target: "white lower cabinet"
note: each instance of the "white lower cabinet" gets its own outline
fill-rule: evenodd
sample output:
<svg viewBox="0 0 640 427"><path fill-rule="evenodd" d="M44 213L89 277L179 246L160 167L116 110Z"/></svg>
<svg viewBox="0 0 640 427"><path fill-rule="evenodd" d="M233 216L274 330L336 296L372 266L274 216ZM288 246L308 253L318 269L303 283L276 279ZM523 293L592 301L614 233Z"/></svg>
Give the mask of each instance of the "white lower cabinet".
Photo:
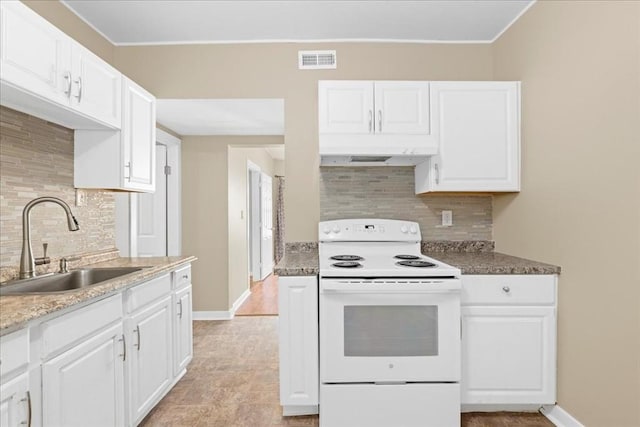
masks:
<svg viewBox="0 0 640 427"><path fill-rule="evenodd" d="M280 402L283 407L284 415L298 415L318 413L319 393L318 317L318 281L317 276L282 276L278 278L279 328L280 388Z"/></svg>
<svg viewBox="0 0 640 427"><path fill-rule="evenodd" d="M124 425L124 405L125 401L124 384L124 370L125 354L122 321L89 339L84 341L50 360L42 364L42 383L43 425L48 426L82 427L89 426L117 426Z"/></svg>
<svg viewBox="0 0 640 427"><path fill-rule="evenodd" d="M532 407L556 403L556 275L503 275L463 276L462 309L462 362L461 401L464 409L467 404L472 410L487 404L492 409L512 409Z"/></svg>
<svg viewBox="0 0 640 427"><path fill-rule="evenodd" d="M172 321L171 296L166 296L159 301L133 314L128 322L128 339L131 351L129 359L130 405L130 418L134 425L141 420L165 393L173 378L172 371Z"/></svg>
<svg viewBox="0 0 640 427"><path fill-rule="evenodd" d="M193 353L192 324L192 287L190 285L185 288L176 291L174 297L174 362L173 375L178 376L186 367L192 359Z"/></svg>

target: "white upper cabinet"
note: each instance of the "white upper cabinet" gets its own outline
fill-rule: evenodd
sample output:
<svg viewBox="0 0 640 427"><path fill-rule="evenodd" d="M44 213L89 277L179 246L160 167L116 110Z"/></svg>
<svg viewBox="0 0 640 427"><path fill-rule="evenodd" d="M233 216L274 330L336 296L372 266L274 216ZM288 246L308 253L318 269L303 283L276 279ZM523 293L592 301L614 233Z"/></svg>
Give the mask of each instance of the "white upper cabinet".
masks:
<svg viewBox="0 0 640 427"><path fill-rule="evenodd" d="M156 109L155 97L134 82L123 76L122 93L122 130L76 130L74 144L74 187L81 188L113 189L140 192L155 192L155 156L156 144L155 125Z"/></svg>
<svg viewBox="0 0 640 427"><path fill-rule="evenodd" d="M430 125L429 81L319 81L319 140L320 154L325 156L340 155L358 155L371 156L380 155L403 156L435 154L438 142L431 136Z"/></svg>
<svg viewBox="0 0 640 427"><path fill-rule="evenodd" d="M15 1L4 1L0 4L1 22L1 43L0 64L1 104L72 129L119 129L121 122L121 73L62 32L21 2Z"/></svg>
<svg viewBox="0 0 640 427"><path fill-rule="evenodd" d="M121 73L88 50L75 42L72 47L72 86L71 94L72 106L86 115L93 117L116 128L121 128L121 91L122 77Z"/></svg>
<svg viewBox="0 0 640 427"><path fill-rule="evenodd" d="M439 148L438 154L416 167L416 193L435 191L452 191L507 192L520 190L520 82L431 82L432 131L438 140Z"/></svg>

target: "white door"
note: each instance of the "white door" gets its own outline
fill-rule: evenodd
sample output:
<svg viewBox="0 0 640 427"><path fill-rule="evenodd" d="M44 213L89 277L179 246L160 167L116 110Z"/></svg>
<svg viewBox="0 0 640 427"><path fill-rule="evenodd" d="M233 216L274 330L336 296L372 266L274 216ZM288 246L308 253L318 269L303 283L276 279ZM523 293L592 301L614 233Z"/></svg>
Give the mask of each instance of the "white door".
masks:
<svg viewBox="0 0 640 427"><path fill-rule="evenodd" d="M0 385L0 426L5 427L15 427L31 425L30 413L29 409L31 405L29 391L29 381L28 374L24 373L16 378Z"/></svg>
<svg viewBox="0 0 640 427"><path fill-rule="evenodd" d="M192 330L192 288L190 284L189 286L176 292L174 308L175 312L174 319L174 341L175 354L174 365L174 376L177 376L182 370L186 368L192 358L193 353Z"/></svg>
<svg viewBox="0 0 640 427"><path fill-rule="evenodd" d="M393 134L429 134L430 128L429 83L422 81L382 81L375 83L375 122L374 127L376 133Z"/></svg>
<svg viewBox="0 0 640 427"><path fill-rule="evenodd" d="M134 315L128 323L129 331L128 339L131 343L130 358L130 413L132 424L136 424L160 398L173 378L172 373L172 322L171 295L148 308Z"/></svg>
<svg viewBox="0 0 640 427"><path fill-rule="evenodd" d="M45 425L52 426L78 427L95 426L117 426L124 425L124 360L125 354L122 339L122 324L120 323L43 364L42 369L42 397L43 401L42 414Z"/></svg>
<svg viewBox="0 0 640 427"><path fill-rule="evenodd" d="M261 245L261 279L266 278L272 271L274 266L273 245L273 199L272 178L265 173L261 173L260 191L261 193Z"/></svg>
<svg viewBox="0 0 640 427"><path fill-rule="evenodd" d="M254 281L262 279L261 264L261 212L260 208L261 204L260 182L261 174L259 170L249 169L249 241L250 263L250 273Z"/></svg>
<svg viewBox="0 0 640 427"><path fill-rule="evenodd" d="M327 134L366 134L373 133L373 95L373 82L369 81L320 81L319 86L319 132Z"/></svg>
<svg viewBox="0 0 640 427"><path fill-rule="evenodd" d="M162 144L156 144L156 189L155 193L137 193L137 242L138 256L167 256L167 171L167 147Z"/></svg>

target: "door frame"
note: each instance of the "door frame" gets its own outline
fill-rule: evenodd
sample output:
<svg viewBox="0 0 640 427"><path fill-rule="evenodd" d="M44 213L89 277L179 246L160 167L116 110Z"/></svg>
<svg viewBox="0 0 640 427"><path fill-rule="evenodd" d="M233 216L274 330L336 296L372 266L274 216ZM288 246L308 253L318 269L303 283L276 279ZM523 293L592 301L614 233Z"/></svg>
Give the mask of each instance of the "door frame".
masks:
<svg viewBox="0 0 640 427"><path fill-rule="evenodd" d="M248 262L248 275L255 281L260 280L261 266L261 257L262 253L261 246L261 231L259 227L257 237L252 231L252 227L255 216L257 213L258 225L260 224L261 215L259 203L260 203L260 190L258 187L258 203L257 210L251 201L252 197L252 173L256 173L260 181L261 168L256 164L249 160L247 160L247 180L246 195L247 199L246 203L247 209L247 240ZM257 251L260 256L257 267L258 274L254 276L254 261L253 253L256 245L258 249Z"/></svg>
<svg viewBox="0 0 640 427"><path fill-rule="evenodd" d="M181 222L182 218L181 199L181 140L165 131L156 127L156 144L161 144L167 146L167 165L171 167L171 173L167 181L167 256L181 256ZM138 257L137 242L137 193L114 193L116 217L116 229L115 234L116 246L120 252L120 256L127 257Z"/></svg>

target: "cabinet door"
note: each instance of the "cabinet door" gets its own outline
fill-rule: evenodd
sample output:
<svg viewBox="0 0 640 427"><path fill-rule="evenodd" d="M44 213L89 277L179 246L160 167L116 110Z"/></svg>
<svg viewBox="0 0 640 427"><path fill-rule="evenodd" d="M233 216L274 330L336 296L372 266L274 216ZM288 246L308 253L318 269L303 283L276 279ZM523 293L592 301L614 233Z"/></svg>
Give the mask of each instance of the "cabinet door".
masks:
<svg viewBox="0 0 640 427"><path fill-rule="evenodd" d="M554 404L556 396L555 376L556 372L556 323L554 307L470 307L462 307L462 356L461 403L469 404Z"/></svg>
<svg viewBox="0 0 640 427"><path fill-rule="evenodd" d="M375 121L374 125L375 133L390 134L429 134L430 129L429 96L429 83L420 81L376 81L375 85Z"/></svg>
<svg viewBox="0 0 640 427"><path fill-rule="evenodd" d="M439 140L439 155L433 158L430 164L428 189L432 191L520 191L520 147L519 82L431 82L431 106L434 132Z"/></svg>
<svg viewBox="0 0 640 427"><path fill-rule="evenodd" d="M316 276L283 276L278 279L279 285L279 346L280 368L280 401L283 406L318 405L319 383L318 338L318 284Z"/></svg>
<svg viewBox="0 0 640 427"><path fill-rule="evenodd" d="M2 1L0 7L1 32L0 75L2 80L41 96L49 100L62 104L69 104L71 78L70 71L70 40L67 36L22 3L16 2Z"/></svg>
<svg viewBox="0 0 640 427"><path fill-rule="evenodd" d="M174 308L175 312L174 317L174 346L175 350L174 373L176 377L182 370L186 368L192 358L193 351L192 334L192 287L190 286L176 292Z"/></svg>
<svg viewBox="0 0 640 427"><path fill-rule="evenodd" d="M121 73L91 52L77 43L72 44L72 106L77 110L90 117L103 122L117 129L121 128L121 98L122 94L121 83Z"/></svg>
<svg viewBox="0 0 640 427"><path fill-rule="evenodd" d="M29 391L28 373L25 373L3 384L0 387L0 426L5 427L15 427L31 425L31 399Z"/></svg>
<svg viewBox="0 0 640 427"><path fill-rule="evenodd" d="M374 106L373 99L373 82L369 81L320 81L319 86L319 132L327 134L368 134L373 133Z"/></svg>
<svg viewBox="0 0 640 427"><path fill-rule="evenodd" d="M132 316L129 323L128 340L131 344L130 357L130 417L131 424L136 424L158 401L172 381L172 319L171 296L169 295L158 302Z"/></svg>
<svg viewBox="0 0 640 427"><path fill-rule="evenodd" d="M85 427L90 426L124 426L124 360L126 356L121 322L103 332L42 364L42 376L43 426Z"/></svg>
<svg viewBox="0 0 640 427"><path fill-rule="evenodd" d="M155 130L156 110L155 97L126 77L123 80L123 112L122 131L124 178L124 188L129 189L153 192L155 188Z"/></svg>

